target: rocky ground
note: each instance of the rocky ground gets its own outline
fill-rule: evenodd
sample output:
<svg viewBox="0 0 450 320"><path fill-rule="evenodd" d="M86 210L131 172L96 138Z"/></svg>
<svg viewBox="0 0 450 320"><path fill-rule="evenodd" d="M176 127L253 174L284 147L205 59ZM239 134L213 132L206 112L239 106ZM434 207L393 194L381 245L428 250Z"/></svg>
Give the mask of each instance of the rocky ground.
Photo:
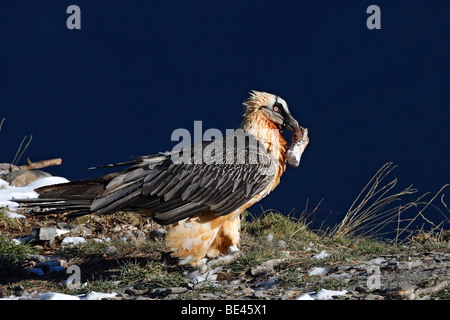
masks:
<svg viewBox="0 0 450 320"><path fill-rule="evenodd" d="M140 300L145 299L256 300L333 299L337 300L450 299L450 251L448 243L387 245L373 240L332 240L317 236L287 218L273 214L257 222L244 223L242 249L233 255L206 262L203 266L195 268L178 266L164 246L165 231L157 225L131 214L119 214L112 217L102 218L91 216L82 220L68 222L55 217L40 218L30 217L9 226L3 224L2 231L7 239L27 239L27 251L17 269L3 271L0 283L0 297L11 299L62 299L68 296L83 299L96 292L107 293L94 298ZM74 271L68 266L78 266L81 274L81 280L77 288L68 288L67 281ZM289 233L300 231L304 234L299 238L288 237ZM281 233L281 223L285 224Z"/></svg>
<svg viewBox="0 0 450 320"><path fill-rule="evenodd" d="M61 216L34 216L24 213L11 216L5 208L0 208L0 299L28 300L69 299L92 300L104 299L125 300L338 300L387 300L450 299L450 231L441 230L437 232L420 232L401 243L354 237L341 238L311 231L304 222L275 213L269 213L257 219L243 219L241 249L233 255L207 261L200 267L179 266L165 246L164 240L166 232L162 227L133 213L120 213L103 217L92 215L69 220ZM2 179L12 186L22 186L46 174L35 170L25 170L4 174Z"/></svg>
<svg viewBox="0 0 450 320"><path fill-rule="evenodd" d="M290 279L284 279L282 273L275 271L272 267L266 268L266 264L277 265L278 261L269 260L263 267L265 273L257 275L244 275L234 280L206 281L206 284L194 285L184 287L150 288L146 286L145 282L132 286L118 287L116 299L179 299L180 294L187 293L206 285L213 286L216 290L210 289L206 292L197 293L198 299L224 299L228 300L243 299L272 300L300 300L327 299L353 300L432 299L436 298L435 294L441 292L447 287L450 274L450 254L429 253L425 256L412 257L407 261L403 261L400 255L381 256L370 260L350 260L339 263L335 263L324 268L315 278L304 279L301 286L287 286L282 282ZM440 298L450 299L448 290ZM307 278L308 271L295 276Z"/></svg>

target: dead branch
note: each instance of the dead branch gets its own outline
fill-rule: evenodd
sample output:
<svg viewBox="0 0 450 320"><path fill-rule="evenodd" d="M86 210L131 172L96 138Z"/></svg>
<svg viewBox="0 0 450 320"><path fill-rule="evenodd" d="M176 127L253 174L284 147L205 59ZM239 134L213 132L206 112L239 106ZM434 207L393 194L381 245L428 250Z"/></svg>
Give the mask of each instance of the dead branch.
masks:
<svg viewBox="0 0 450 320"><path fill-rule="evenodd" d="M0 170L10 171L25 170L39 169L51 166L60 165L62 164L62 159L60 158L54 158L56 159L52 159L44 160L36 162L31 162L28 158L27 160L27 164L25 165L19 166L8 163L0 163Z"/></svg>
<svg viewBox="0 0 450 320"><path fill-rule="evenodd" d="M38 169L47 167L51 166L60 165L62 164L62 159L60 158L51 159L47 160L43 160L36 162L31 162L29 158L27 158L27 164L18 167L18 170L25 170Z"/></svg>

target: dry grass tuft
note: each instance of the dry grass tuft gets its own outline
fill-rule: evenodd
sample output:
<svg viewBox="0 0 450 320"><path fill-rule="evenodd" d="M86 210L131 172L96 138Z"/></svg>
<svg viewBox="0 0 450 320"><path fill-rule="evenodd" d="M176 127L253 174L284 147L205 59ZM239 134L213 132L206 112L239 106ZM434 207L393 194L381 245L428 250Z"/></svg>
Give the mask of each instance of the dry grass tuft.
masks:
<svg viewBox="0 0 450 320"><path fill-rule="evenodd" d="M434 233L438 230L443 228L444 222L450 222L445 213L433 204L436 199L449 184L445 185L429 200L424 199L431 193L426 193L420 196L416 200L402 204L403 197L418 193L418 189L413 188L410 186L398 192L393 191L397 183L397 178L387 183L383 183L385 179L396 167L393 163L389 162L382 166L357 197L345 215L343 220L330 231L329 235L333 237L343 237L364 236L383 235L379 233L389 225L396 224L396 234L393 240L397 243L400 239L409 238L412 234L410 227L420 219L424 220L432 229ZM431 206L435 208L444 216L444 221L437 225L425 216L424 211ZM404 218L405 212L411 208L415 208L419 209L416 215L412 218ZM442 194L441 201L448 212L448 208L444 202Z"/></svg>

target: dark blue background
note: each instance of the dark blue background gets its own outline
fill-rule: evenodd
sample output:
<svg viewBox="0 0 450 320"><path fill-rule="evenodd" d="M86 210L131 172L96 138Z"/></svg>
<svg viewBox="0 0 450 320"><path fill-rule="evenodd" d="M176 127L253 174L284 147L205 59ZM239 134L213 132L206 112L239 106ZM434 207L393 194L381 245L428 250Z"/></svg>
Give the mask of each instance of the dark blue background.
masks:
<svg viewBox="0 0 450 320"><path fill-rule="evenodd" d="M86 171L87 167L128 160L130 155L150 154L171 149L177 142L169 141L174 128L185 128L193 132L193 120L203 120L203 130L235 128L241 123L242 103L252 89L278 94L288 102L292 113L302 125L309 128L311 141L298 169L288 168L279 187L251 211L256 214L265 209L301 212L309 198L309 207L314 206L323 198L322 208L334 210L330 220L339 219L375 172L386 162L393 161L399 166L391 177L398 177L400 188L412 184L424 192L435 192L449 181L450 37L450 1L119 1L6 1L0 7L0 65L1 75L0 118L6 117L0 136L1 162L11 162L20 142L25 135L33 134L33 139L20 164L28 157L34 161L56 157L63 157L63 165L45 170L72 180L96 177L106 171ZM68 30L66 8L74 3L81 8L81 30ZM367 30L367 6L377 4L381 9L381 30Z"/></svg>

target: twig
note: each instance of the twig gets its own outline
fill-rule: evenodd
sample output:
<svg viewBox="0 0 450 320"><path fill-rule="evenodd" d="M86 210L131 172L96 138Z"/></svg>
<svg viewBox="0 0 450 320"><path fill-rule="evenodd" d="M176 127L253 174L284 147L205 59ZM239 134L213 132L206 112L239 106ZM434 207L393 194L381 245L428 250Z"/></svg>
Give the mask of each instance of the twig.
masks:
<svg viewBox="0 0 450 320"><path fill-rule="evenodd" d="M31 135L28 142L27 142L26 146L22 149L23 144L27 138L27 136L24 137L18 149L12 162L12 165L17 165L17 164L25 151L28 147L31 141L33 136ZM19 154L20 151L20 156Z"/></svg>
<svg viewBox="0 0 450 320"><path fill-rule="evenodd" d="M62 164L62 159L60 158L51 159L47 160L44 160L36 162L31 162L27 157L27 165L18 166L19 170L26 170L37 169L51 166L60 165Z"/></svg>
<svg viewBox="0 0 450 320"><path fill-rule="evenodd" d="M38 169L50 166L59 165L63 164L62 163L62 159L60 158L39 161L37 162L31 162L27 157L27 164L25 165L20 166L14 165L7 163L0 163L0 170L8 170L12 171L23 170L27 170Z"/></svg>
<svg viewBox="0 0 450 320"><path fill-rule="evenodd" d="M433 222L428 219L427 220L423 214L423 211L428 207L447 186L449 186L450 185L446 184L433 196L431 200L426 203L425 204L424 208L418 212L418 213L409 223L398 235L399 236L406 230L410 227L413 222L420 216L421 217L431 225L436 228L438 227L433 223Z"/></svg>

